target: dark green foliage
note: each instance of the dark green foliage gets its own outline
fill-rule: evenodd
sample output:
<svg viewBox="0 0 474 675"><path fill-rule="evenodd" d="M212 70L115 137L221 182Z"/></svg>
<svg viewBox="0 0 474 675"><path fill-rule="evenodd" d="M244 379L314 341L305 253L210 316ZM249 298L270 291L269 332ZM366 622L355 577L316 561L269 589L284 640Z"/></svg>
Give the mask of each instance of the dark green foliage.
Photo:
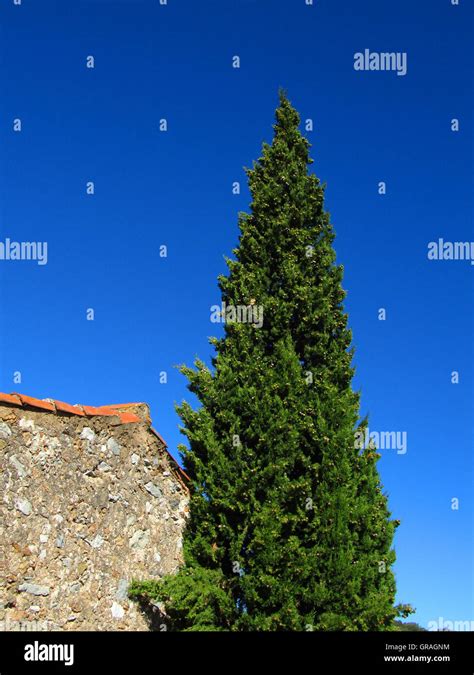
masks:
<svg viewBox="0 0 474 675"><path fill-rule="evenodd" d="M134 584L133 595L157 598L165 603L170 630L390 630L399 611L394 607L395 583L391 569L395 556L391 547L396 521L391 521L375 464L379 455L371 449L357 449L354 439L360 424L358 394L352 390L351 337L343 307L342 267L335 264L334 236L328 213L323 210L324 188L309 171L309 144L299 131L299 115L281 92L273 143L264 145L262 158L247 172L252 199L250 214L240 214L240 241L233 260L228 260L229 275L220 277L219 283L225 305L263 308L263 326L242 322L226 323L224 338L211 340L216 350L212 371L198 360L194 368L181 368L202 406L194 411L187 402L178 407L190 448L182 447L184 466L192 481L191 514L184 540L185 564L179 573L159 583Z"/></svg>
<svg viewBox="0 0 474 675"><path fill-rule="evenodd" d="M427 632L427 630L415 622L404 622L397 620L394 622L396 630L403 632Z"/></svg>

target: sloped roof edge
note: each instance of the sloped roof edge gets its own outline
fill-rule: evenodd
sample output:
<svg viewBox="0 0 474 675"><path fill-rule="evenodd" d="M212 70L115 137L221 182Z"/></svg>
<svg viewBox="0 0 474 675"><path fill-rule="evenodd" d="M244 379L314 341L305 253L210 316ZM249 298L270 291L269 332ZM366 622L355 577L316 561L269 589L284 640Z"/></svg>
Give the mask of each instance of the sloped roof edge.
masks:
<svg viewBox="0 0 474 675"><path fill-rule="evenodd" d="M123 412L123 408L140 406L141 404L135 403L131 403L101 406L72 405L55 399L39 399L21 394L17 393L6 394L0 392L0 404L6 404L26 409L30 408L36 410L56 414L60 414L73 415L85 417L106 416L112 416L118 418L121 424L144 423L143 419L134 413L130 412ZM190 479L169 451L166 442L158 432L148 424L149 429L160 441L163 445L166 452L173 464L180 478L190 482ZM185 488L189 489L187 485L183 483Z"/></svg>

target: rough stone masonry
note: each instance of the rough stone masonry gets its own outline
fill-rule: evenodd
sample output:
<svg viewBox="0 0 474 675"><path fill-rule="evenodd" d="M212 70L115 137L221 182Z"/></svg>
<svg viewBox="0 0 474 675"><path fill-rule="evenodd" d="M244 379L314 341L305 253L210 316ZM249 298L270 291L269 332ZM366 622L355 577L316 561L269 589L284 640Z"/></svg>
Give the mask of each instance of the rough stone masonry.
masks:
<svg viewBox="0 0 474 675"><path fill-rule="evenodd" d="M141 404L95 408L69 405L48 399L43 401L19 395L0 394L0 630L149 630L149 624L137 605L127 599L128 584L134 578L157 578L176 571L182 560L181 541L188 508L188 490L185 476L167 451L164 441L151 427L148 406Z"/></svg>

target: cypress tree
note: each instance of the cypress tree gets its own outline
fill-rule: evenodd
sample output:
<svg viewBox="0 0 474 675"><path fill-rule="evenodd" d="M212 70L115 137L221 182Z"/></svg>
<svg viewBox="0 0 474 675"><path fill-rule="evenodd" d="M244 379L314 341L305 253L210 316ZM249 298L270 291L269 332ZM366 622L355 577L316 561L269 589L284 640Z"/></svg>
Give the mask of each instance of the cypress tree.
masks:
<svg viewBox="0 0 474 675"><path fill-rule="evenodd" d="M178 573L159 582L133 583L131 597L163 601L171 630L393 630L395 616L409 613L409 606L394 607L395 583L392 567L395 559L392 542L397 521L391 520L376 465L379 456L372 447L359 447L357 433L363 433L368 421L360 419L358 394L352 388L352 339L343 307L342 266L335 264L334 234L328 213L324 209L324 186L309 169L309 143L299 131L299 116L282 91L271 145L264 143L261 157L247 173L252 200L249 214L239 214L240 238L233 259L228 259L229 274L219 277L225 328L223 337L210 339L216 350L211 369L198 359L194 368L181 367L201 405L197 411L184 401L178 408L190 447L181 446L184 467L192 482L190 516L184 537L184 564Z"/></svg>

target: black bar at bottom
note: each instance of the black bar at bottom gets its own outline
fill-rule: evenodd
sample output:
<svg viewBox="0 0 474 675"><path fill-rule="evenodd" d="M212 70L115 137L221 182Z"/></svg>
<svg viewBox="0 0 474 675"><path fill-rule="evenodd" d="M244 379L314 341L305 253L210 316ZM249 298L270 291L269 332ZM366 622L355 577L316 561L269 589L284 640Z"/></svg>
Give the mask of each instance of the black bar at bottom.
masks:
<svg viewBox="0 0 474 675"><path fill-rule="evenodd" d="M134 633L111 632L107 633L55 632L0 632L0 675L17 675L25 673L77 673L89 675L93 672L110 673L134 672L152 673L179 672L184 668L213 673L241 668L243 675L259 663L265 666L265 672L274 665L280 671L286 661L294 673L310 668L311 674L336 671L354 672L449 673L472 675L474 671L474 634L470 632L456 632L321 633L168 633L164 632Z"/></svg>

